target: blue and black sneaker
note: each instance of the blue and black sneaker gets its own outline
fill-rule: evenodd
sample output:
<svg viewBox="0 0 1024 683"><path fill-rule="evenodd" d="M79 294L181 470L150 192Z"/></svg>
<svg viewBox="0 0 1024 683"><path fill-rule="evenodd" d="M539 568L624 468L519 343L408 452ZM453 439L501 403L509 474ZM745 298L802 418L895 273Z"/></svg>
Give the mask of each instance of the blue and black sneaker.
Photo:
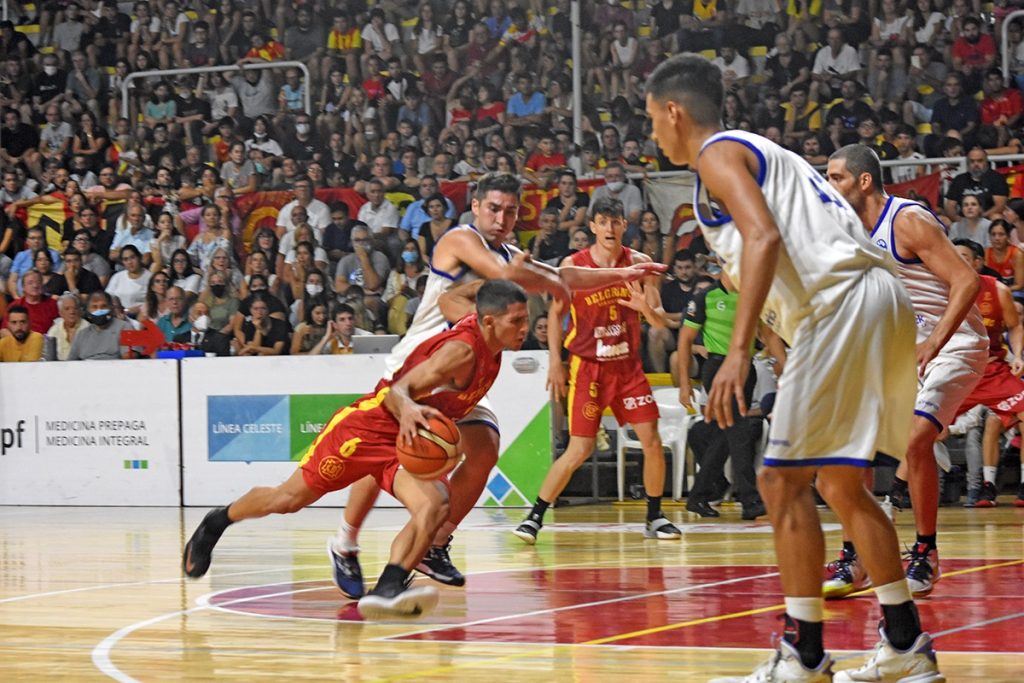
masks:
<svg viewBox="0 0 1024 683"><path fill-rule="evenodd" d="M332 565L332 572L334 583L345 596L354 600L360 599L365 593L361 568L358 558L358 550L351 552L339 552L334 549L334 537L328 538L326 547L328 556Z"/></svg>

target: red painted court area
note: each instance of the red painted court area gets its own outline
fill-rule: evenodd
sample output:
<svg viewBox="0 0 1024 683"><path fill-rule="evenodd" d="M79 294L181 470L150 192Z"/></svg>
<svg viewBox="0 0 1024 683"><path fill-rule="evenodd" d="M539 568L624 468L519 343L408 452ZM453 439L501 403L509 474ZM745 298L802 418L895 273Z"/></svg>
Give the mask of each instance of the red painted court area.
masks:
<svg viewBox="0 0 1024 683"><path fill-rule="evenodd" d="M765 648L771 632L779 632L782 596L775 568L760 566L588 568L495 572L470 576L465 590L444 590L437 610L422 622L410 622L407 634L394 637L400 641L439 641L541 644L605 644L641 646ZM1024 584L1024 561L943 560L944 577L931 597L918 601L924 625L936 638L940 649L965 652L1024 652L1024 641L1014 636L1024 625L1024 597L1012 588ZM215 595L210 604L237 612L269 616L358 621L354 604L341 602L336 588L325 582L305 582L236 589ZM836 649L869 650L877 641L877 623L881 613L872 594L827 604L829 646Z"/></svg>

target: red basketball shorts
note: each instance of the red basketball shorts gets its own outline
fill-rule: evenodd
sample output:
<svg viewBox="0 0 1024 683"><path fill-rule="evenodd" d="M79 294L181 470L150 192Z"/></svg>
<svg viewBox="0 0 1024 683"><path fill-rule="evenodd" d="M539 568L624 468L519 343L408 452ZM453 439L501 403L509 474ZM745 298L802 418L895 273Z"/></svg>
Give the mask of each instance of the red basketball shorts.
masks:
<svg viewBox="0 0 1024 683"><path fill-rule="evenodd" d="M972 392L964 401L958 411L959 415L978 405L986 406L998 415L1005 427L1010 427L1018 421L1017 415L1024 412L1024 380L1013 375L1009 365L1002 360L988 362L983 376Z"/></svg>
<svg viewBox="0 0 1024 683"><path fill-rule="evenodd" d="M601 362L570 355L568 407L569 429L570 436L593 437L597 434L604 409L610 407L620 426L628 423L634 425L658 420L659 412L652 395L651 389L640 363L631 359L626 360Z"/></svg>

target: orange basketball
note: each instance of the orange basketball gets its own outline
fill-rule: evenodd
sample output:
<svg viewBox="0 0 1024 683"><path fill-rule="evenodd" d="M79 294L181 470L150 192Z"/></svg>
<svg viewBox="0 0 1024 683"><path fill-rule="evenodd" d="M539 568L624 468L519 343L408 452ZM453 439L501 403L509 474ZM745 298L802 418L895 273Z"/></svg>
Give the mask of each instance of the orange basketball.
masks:
<svg viewBox="0 0 1024 683"><path fill-rule="evenodd" d="M436 479L449 472L456 465L461 454L459 442L460 434L458 428L448 417L429 418L429 429L419 427L411 445L404 446L399 439L396 445L398 459L403 468L411 474L423 479Z"/></svg>

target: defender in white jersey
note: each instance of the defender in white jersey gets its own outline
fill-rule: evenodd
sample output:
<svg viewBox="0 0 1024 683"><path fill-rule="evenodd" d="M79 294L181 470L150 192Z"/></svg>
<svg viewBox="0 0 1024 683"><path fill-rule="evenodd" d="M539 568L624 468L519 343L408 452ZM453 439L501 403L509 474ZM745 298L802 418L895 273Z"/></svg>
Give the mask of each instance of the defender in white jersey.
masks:
<svg viewBox="0 0 1024 683"><path fill-rule="evenodd" d="M879 451L899 458L907 447L915 391L913 314L909 299L896 278L889 257L872 246L852 208L803 159L758 136L736 131L721 132L720 116L723 94L720 71L700 55L678 55L659 65L647 83L647 110L653 122L653 137L674 164L687 164L698 173L694 209L707 240L725 261L723 267L740 290L730 348L709 392L706 416L725 426L733 423L733 401L745 413L743 390L759 315L790 344L791 351L780 383L759 487L772 521L786 608L786 630L774 656L747 678L721 680L818 682L898 680L913 675L916 682L941 681L930 638L923 632L901 566L895 528L862 483L862 471ZM832 660L823 648L820 569L824 559L824 540L810 485L815 479L830 482L828 502L859 543L885 617L880 645L866 668L832 675Z"/></svg>
<svg viewBox="0 0 1024 683"><path fill-rule="evenodd" d="M936 541L936 525L939 499L937 467L934 455L934 441L955 418L957 410L983 376L988 358L988 338L975 302L980 284L976 272L958 256L938 218L918 202L886 195L882 189L880 161L870 148L853 144L834 153L828 163L828 180L853 206L875 245L896 259L898 274L913 303L917 327L917 356L920 378L906 463L917 536L907 568L907 580L915 596L927 595L941 576ZM833 568L838 575L829 578L826 593L832 588L856 587L859 573L855 546L847 546Z"/></svg>
<svg viewBox="0 0 1024 683"><path fill-rule="evenodd" d="M471 209L476 219L475 224L459 226L446 232L435 246L425 293L406 336L386 361L387 370L394 373L417 345L446 327L448 323L441 310L442 297L475 281L493 279L510 279L532 292L548 292L568 304L568 289L594 289L625 280L635 280L666 268L657 264L640 264L625 268L601 269L566 267L559 269L531 261L528 255L505 243L517 222L521 187L520 182L511 174L496 173L483 176L478 182ZM461 586L466 580L449 560L448 547L454 530L480 497L499 454L499 422L485 399L460 423L461 442L467 457L452 474L448 522L443 525L418 570L445 584ZM356 599L363 594L364 588L358 560L357 533L379 494L379 487L370 477L352 487L344 518L335 537L329 540L327 549L333 568L335 582L346 596Z"/></svg>

